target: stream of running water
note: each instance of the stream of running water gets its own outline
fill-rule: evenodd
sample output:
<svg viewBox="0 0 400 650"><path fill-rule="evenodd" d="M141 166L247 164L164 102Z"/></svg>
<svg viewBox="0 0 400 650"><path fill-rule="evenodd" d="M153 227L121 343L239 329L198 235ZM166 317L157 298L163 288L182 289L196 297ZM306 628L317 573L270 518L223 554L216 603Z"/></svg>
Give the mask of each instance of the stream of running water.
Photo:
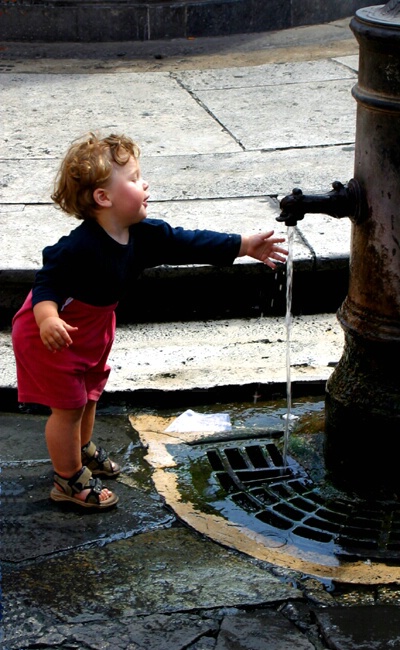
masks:
<svg viewBox="0 0 400 650"><path fill-rule="evenodd" d="M291 356L290 358L291 346L292 316L292 307L293 275L293 249L294 227L288 227L287 232L288 254L286 264L286 313L285 317L286 335L286 372L287 412L285 416L284 444L283 447L283 467L286 468L287 464L287 454L289 441L290 427L290 423L293 418L291 411L292 406L291 395Z"/></svg>

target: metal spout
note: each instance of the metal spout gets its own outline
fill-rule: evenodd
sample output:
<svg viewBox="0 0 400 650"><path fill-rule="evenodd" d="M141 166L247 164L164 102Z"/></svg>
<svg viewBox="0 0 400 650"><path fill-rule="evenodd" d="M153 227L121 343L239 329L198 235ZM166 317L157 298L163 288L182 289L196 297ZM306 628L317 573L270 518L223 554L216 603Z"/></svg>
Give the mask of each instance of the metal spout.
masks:
<svg viewBox="0 0 400 650"><path fill-rule="evenodd" d="M360 224L365 218L367 213L365 207L365 203L364 196L359 183L354 179L352 179L345 185L338 181L332 183L333 190L326 194L316 195L304 195L301 189L297 188L293 189L292 194L285 197L280 201L281 214L275 219L279 222L284 222L288 226L296 226L298 221L303 219L306 213L313 213L326 214L336 218L349 217L353 223Z"/></svg>

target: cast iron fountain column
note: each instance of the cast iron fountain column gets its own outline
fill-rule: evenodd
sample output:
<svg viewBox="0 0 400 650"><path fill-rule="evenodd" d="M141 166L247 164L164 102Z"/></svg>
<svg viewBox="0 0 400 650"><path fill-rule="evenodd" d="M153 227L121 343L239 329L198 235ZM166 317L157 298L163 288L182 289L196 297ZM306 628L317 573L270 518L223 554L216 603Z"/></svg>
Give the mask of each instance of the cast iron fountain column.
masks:
<svg viewBox="0 0 400 650"><path fill-rule="evenodd" d="M348 295L337 314L345 334L345 343L342 357L326 385L325 460L327 469L334 483L362 494L400 496L400 192L400 0L392 0L385 5L364 8L356 12L350 26L360 45L358 82L352 91L357 103L357 120L354 177L346 186L335 182L331 193L317 197L304 197L299 189L281 201L282 214L279 219L292 226L308 212L324 212L337 217L350 216L353 222L352 230Z"/></svg>

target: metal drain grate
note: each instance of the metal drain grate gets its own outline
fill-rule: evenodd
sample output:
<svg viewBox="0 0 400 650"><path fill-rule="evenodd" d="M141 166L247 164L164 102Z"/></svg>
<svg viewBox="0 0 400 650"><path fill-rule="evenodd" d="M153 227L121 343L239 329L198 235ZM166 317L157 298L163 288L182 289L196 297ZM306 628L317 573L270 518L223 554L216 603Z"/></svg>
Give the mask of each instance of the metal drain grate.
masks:
<svg viewBox="0 0 400 650"><path fill-rule="evenodd" d="M255 443L247 443L209 448L205 451L213 473L229 499L262 522L275 529L283 531L293 539L334 545L336 554L374 559L400 559L400 505L396 502L368 502L344 496L339 498L325 495L320 486L315 486L303 468L290 457L285 467L282 454L273 442Z"/></svg>

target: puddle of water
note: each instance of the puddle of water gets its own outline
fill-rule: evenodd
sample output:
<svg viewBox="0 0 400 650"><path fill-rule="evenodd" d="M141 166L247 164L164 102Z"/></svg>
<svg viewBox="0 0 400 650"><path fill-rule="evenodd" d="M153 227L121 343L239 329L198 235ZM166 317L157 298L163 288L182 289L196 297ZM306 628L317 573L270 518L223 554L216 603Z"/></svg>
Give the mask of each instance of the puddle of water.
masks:
<svg viewBox="0 0 400 650"><path fill-rule="evenodd" d="M192 504L202 513L221 516L226 520L264 537L266 545L272 548L296 545L292 531L292 524L285 526L285 512L276 516L260 513L261 489L251 487L251 481L241 489L236 485L229 486L229 469L226 477L227 483L221 482L222 472L216 471L210 459L213 454L219 454L218 449L223 448L223 453L231 454L233 464L238 463L239 470L234 478L240 475L240 454L235 448L244 448L246 454L254 454L255 464L264 450L278 455L275 460L279 467L276 476L275 500L280 502L279 490L284 490L284 481L301 479L305 487L311 489L313 485L300 465L296 463L296 454L316 478L323 479L323 463L309 436L323 439L324 399L320 396L294 399L291 409L295 419L285 422L284 417L287 413L287 400L281 399L270 402L217 404L196 408L199 413L228 413L232 424L232 431L223 439L214 440L210 437L194 445L182 444L173 446L172 453L178 465L170 470L177 476L182 500ZM309 552L320 553L321 539L302 539L302 546ZM283 458L285 443L285 429L290 433L288 451L292 455L286 459L287 473L282 475ZM163 417L179 416L179 412L169 410L157 413ZM323 551L325 555L329 545L333 547L333 540L323 539Z"/></svg>
<svg viewBox="0 0 400 650"><path fill-rule="evenodd" d="M235 438L246 432L250 433L254 436L268 434L283 439L286 426L287 402L285 398L275 400L239 403L215 404L194 407L196 411L203 414L228 413L232 424L232 431L230 437ZM289 447L291 451L292 436L301 437L316 434L323 435L324 429L324 396L309 396L298 398L292 401L290 414L294 417L289 419ZM148 413L165 417L177 417L182 412L175 409L148 411Z"/></svg>

